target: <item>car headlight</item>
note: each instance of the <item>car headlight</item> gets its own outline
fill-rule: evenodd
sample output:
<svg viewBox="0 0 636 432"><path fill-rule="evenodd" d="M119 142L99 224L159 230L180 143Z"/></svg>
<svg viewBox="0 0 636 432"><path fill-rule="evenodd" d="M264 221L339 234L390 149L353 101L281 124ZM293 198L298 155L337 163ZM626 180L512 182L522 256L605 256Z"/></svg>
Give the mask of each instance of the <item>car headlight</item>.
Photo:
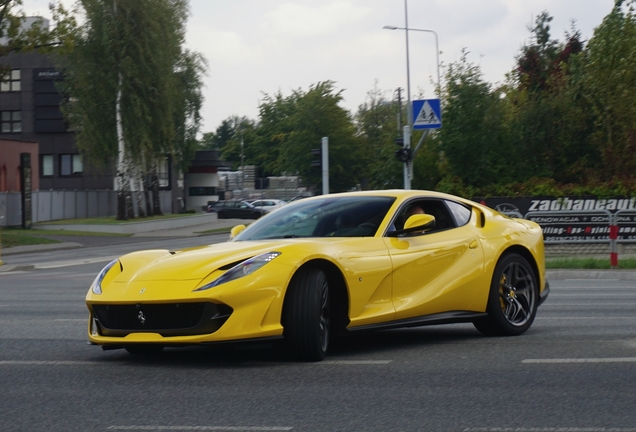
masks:
<svg viewBox="0 0 636 432"><path fill-rule="evenodd" d="M195 291L203 291L240 278L251 274L265 265L280 255L281 255L281 252L269 252L251 258L238 264L230 269L218 278L215 280L201 287L194 290Z"/></svg>
<svg viewBox="0 0 636 432"><path fill-rule="evenodd" d="M103 280L108 272L115 264L119 263L119 259L115 259L105 266L96 277L91 286L91 291L95 294L102 294L101 284Z"/></svg>

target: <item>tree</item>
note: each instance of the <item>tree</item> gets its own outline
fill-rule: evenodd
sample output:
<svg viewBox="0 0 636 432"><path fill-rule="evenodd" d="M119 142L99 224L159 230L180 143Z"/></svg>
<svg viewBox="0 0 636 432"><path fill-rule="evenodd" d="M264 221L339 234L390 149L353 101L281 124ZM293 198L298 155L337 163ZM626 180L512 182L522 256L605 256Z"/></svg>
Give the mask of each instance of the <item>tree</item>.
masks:
<svg viewBox="0 0 636 432"><path fill-rule="evenodd" d="M505 134L502 128L502 107L498 92L493 91L488 83L484 81L481 69L468 61L465 50L460 61L449 65L442 94L444 114L444 126L440 131L440 149L443 153L444 184L449 185L459 179L465 186L478 187L500 181L502 175L506 175L505 168L510 164L510 157L514 158L514 150L508 146L504 149ZM446 190L450 192L458 192L455 190Z"/></svg>
<svg viewBox="0 0 636 432"><path fill-rule="evenodd" d="M312 169L310 163L312 158L310 150L320 146L322 137L329 137L329 183L331 192L340 192L355 188L361 181L366 158L360 141L355 135L355 127L348 111L338 105L342 98L342 91L337 91L332 80L311 85L308 91L296 90L291 98L297 103L290 119L291 130L284 145L279 148L278 163L282 170L289 172L295 171L317 189L321 178L320 170Z"/></svg>
<svg viewBox="0 0 636 432"><path fill-rule="evenodd" d="M370 189L379 189L398 188L403 186L403 164L396 159L395 152L399 149L394 140L402 135L402 129L397 120L398 114L401 110L401 104L386 99L381 91L377 86L368 92L365 102L359 106L355 118L358 137L362 140L361 145L365 150L365 155L370 155L367 160L364 182Z"/></svg>
<svg viewBox="0 0 636 432"><path fill-rule="evenodd" d="M636 168L636 106L634 102L636 95L636 53L633 49L636 45L636 18L633 1L616 0L613 10L604 18L602 23L595 31L587 46L587 52L582 83L584 99L589 109L595 128L592 136L592 140L600 155L602 166L599 174L602 181L623 177L633 178Z"/></svg>
<svg viewBox="0 0 636 432"><path fill-rule="evenodd" d="M202 102L200 79L206 65L200 55L183 50L188 9L186 0L81 0L85 21L73 29L74 49L64 52L60 62L66 72L65 91L69 98L64 110L69 121L77 127L77 146L89 161L108 166L118 159L118 219L130 218L132 214L129 204L130 182L155 171L157 162L169 154L181 168L189 162L196 144L195 138L200 122L199 110Z"/></svg>

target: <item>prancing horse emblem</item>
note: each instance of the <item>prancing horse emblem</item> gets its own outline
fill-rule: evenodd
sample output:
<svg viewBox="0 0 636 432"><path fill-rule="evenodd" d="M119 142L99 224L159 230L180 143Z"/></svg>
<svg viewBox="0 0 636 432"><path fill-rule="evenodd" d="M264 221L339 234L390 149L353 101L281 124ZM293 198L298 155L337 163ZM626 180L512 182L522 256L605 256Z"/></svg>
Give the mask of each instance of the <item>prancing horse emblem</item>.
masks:
<svg viewBox="0 0 636 432"><path fill-rule="evenodd" d="M139 311L138 315L138 319L142 325L144 325L146 321L146 318L143 312L144 311Z"/></svg>

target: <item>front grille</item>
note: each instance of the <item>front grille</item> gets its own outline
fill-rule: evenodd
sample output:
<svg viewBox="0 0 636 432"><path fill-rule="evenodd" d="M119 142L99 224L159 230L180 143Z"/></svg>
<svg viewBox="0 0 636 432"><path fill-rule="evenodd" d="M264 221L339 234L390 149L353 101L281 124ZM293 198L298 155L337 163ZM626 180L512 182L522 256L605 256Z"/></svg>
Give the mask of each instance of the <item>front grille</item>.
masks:
<svg viewBox="0 0 636 432"><path fill-rule="evenodd" d="M204 302L196 303L144 304L110 305L92 305L94 316L97 321L100 334L106 336L123 337L131 333L148 332L158 333L164 336L181 336L205 334L209 334L218 330L234 311L227 305Z"/></svg>

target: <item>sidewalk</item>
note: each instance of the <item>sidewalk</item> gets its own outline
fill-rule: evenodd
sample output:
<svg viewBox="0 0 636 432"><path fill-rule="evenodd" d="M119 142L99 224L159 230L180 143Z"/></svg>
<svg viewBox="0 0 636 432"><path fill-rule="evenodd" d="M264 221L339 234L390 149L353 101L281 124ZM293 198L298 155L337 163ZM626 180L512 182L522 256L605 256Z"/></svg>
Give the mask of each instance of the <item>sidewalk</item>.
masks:
<svg viewBox="0 0 636 432"><path fill-rule="evenodd" d="M207 218L204 223L184 226L180 218L165 220L173 223L164 224L163 229L148 231L144 230L143 224L149 224L153 222L134 222L137 228L141 228L138 232L127 238L132 238L136 239L150 237L191 237L211 235L205 231L224 229L228 232L233 226L252 223L254 220L232 219L217 219L215 214L213 218ZM59 243L19 246L0 250L0 258L11 255L79 248L87 246L95 237L85 236L72 236L78 241L67 241ZM106 225L76 225L46 225L45 229L51 231L51 235L64 236L64 231L107 232L113 227ZM109 238L122 242L122 237L111 237L105 236L98 239L103 242L108 242ZM10 271L9 265L0 265L0 272ZM44 228L38 225L38 229ZM186 218L191 222L191 218Z"/></svg>

